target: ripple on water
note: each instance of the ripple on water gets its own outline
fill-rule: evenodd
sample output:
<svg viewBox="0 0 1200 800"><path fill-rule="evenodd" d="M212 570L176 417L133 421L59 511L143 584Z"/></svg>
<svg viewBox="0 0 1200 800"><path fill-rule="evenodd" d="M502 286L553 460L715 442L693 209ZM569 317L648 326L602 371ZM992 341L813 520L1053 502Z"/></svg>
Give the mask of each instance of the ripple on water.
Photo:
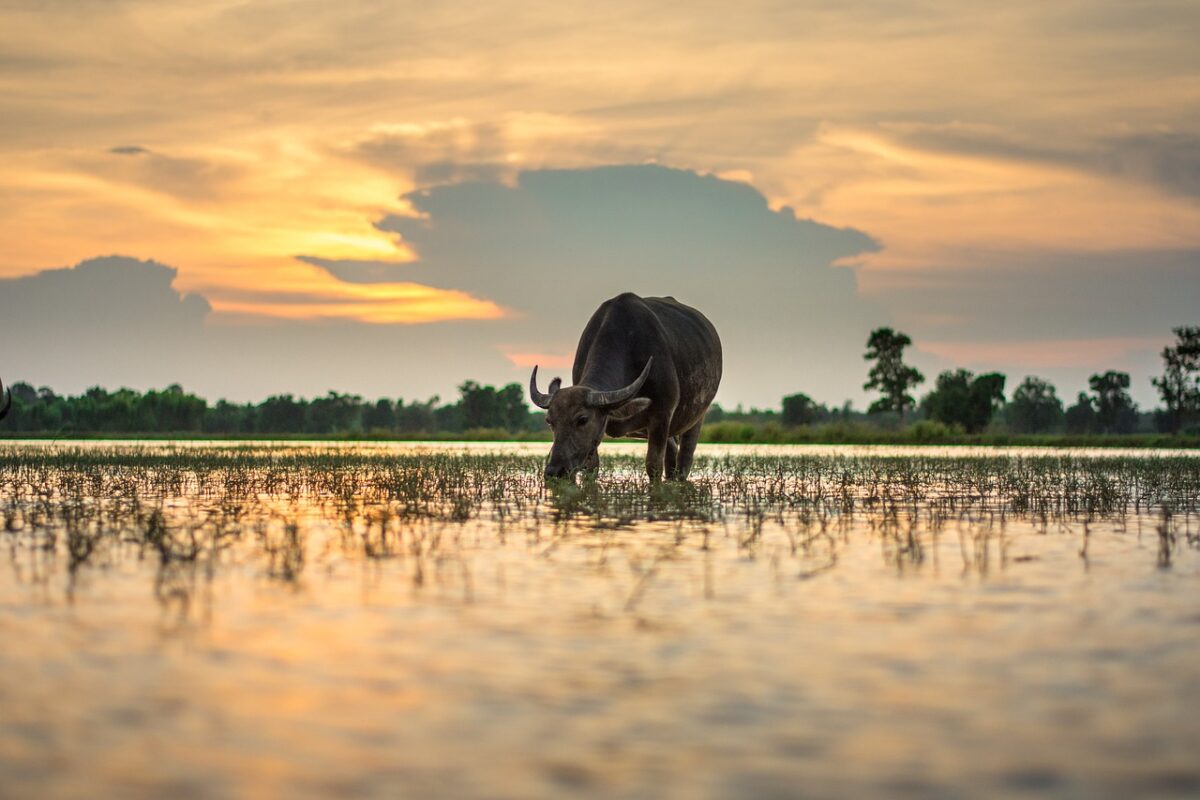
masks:
<svg viewBox="0 0 1200 800"><path fill-rule="evenodd" d="M622 796L733 797L1194 796L1200 789L1193 744L1200 740L1197 515L1200 458L1077 453L926 451L808 448L705 451L691 488L646 488L634 452L613 447L599 485L547 492L536 475L544 447L287 446L0 448L0 710L0 774L13 796L413 796L495 797ZM1050 481L1058 469L1071 489L1033 514L1014 478Z"/></svg>

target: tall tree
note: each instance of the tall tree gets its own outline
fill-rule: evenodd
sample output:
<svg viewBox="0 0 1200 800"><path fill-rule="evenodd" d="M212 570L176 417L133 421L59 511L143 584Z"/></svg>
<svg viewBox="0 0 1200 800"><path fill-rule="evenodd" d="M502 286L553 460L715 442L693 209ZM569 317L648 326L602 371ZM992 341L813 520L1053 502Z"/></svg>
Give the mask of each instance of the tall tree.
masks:
<svg viewBox="0 0 1200 800"><path fill-rule="evenodd" d="M1186 418L1200 411L1200 327L1181 327L1172 329L1178 338L1175 345L1164 348L1161 354L1164 362L1164 374L1160 377L1151 379L1152 384L1157 388L1164 404L1168 430L1175 433L1179 430Z"/></svg>
<svg viewBox="0 0 1200 800"><path fill-rule="evenodd" d="M782 397L782 420L784 425L791 427L809 425L816 421L818 414L818 406L808 395L800 393Z"/></svg>
<svg viewBox="0 0 1200 800"><path fill-rule="evenodd" d="M979 432L987 426L993 415L1003 404L1005 376L998 373L988 373L975 377L969 370L959 369L952 371L945 371L938 376L934 390L923 398L922 407L929 418L950 425L957 425L970 433Z"/></svg>
<svg viewBox="0 0 1200 800"><path fill-rule="evenodd" d="M912 343L908 336L885 327L875 330L870 334L864 359L876 362L867 375L869 379L864 385L863 389L880 391L883 396L870 405L868 412L896 411L903 420L905 409L914 406L914 398L907 392L925 379L919 371L903 363L903 350Z"/></svg>
<svg viewBox="0 0 1200 800"><path fill-rule="evenodd" d="M403 433L433 433L439 430L436 410L441 397L435 396L424 402L412 401L406 405L402 399L397 400L395 413L396 419L396 428Z"/></svg>
<svg viewBox="0 0 1200 800"><path fill-rule="evenodd" d="M306 401L298 401L290 394L284 394L270 397L258 406L256 429L260 432L269 433L294 433L303 432L307 405Z"/></svg>
<svg viewBox="0 0 1200 800"><path fill-rule="evenodd" d="M363 410L363 425L365 429L373 431L390 431L394 429L396 421L395 407L389 398L379 398L374 405L368 406Z"/></svg>
<svg viewBox="0 0 1200 800"><path fill-rule="evenodd" d="M1137 420L1135 404L1127 391L1130 385L1130 377L1128 373L1110 370L1102 374L1094 374L1089 379L1089 385L1095 396L1096 422L1100 431L1106 433L1129 433L1133 431Z"/></svg>
<svg viewBox="0 0 1200 800"><path fill-rule="evenodd" d="M1012 399L1006 408L1006 416L1009 426L1015 431L1021 433L1042 433L1052 430L1062 422L1064 415L1063 404L1056 394L1055 387L1044 380L1033 376L1027 376L1014 391Z"/></svg>
<svg viewBox="0 0 1200 800"><path fill-rule="evenodd" d="M1068 433L1077 434L1090 433L1094 431L1096 426L1096 412L1092 398L1086 392L1078 392L1076 403L1065 411L1065 426Z"/></svg>

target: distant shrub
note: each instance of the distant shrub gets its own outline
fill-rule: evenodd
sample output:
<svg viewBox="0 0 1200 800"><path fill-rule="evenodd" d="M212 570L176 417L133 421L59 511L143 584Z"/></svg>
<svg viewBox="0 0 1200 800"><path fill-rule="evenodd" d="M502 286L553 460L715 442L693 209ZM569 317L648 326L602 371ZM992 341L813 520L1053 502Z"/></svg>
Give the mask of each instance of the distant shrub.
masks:
<svg viewBox="0 0 1200 800"><path fill-rule="evenodd" d="M909 427L907 432L911 438L918 442L934 442L948 440L962 435L963 431L957 425L949 426L941 422L933 420L922 420Z"/></svg>
<svg viewBox="0 0 1200 800"><path fill-rule="evenodd" d="M702 441L717 443L749 443L755 441L756 427L748 423L720 422L704 426L702 430Z"/></svg>

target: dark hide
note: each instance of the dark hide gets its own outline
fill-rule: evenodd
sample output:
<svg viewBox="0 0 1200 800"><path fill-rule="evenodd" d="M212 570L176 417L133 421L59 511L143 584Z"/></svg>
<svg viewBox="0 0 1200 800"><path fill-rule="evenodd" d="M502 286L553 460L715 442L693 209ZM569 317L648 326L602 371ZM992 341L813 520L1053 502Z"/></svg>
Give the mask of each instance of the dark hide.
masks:
<svg viewBox="0 0 1200 800"><path fill-rule="evenodd" d="M704 315L670 297L643 298L628 292L604 302L591 318L580 337L572 372L573 386L562 390L552 381L548 395L536 389L536 366L531 377L531 396L535 404L547 409L547 420L556 434L545 471L546 477L569 477L581 469L594 470L598 465L598 447L603 436L648 438L646 469L651 481L661 480L665 470L668 479L685 480L691 467L702 420L718 389L722 371L722 349L716 330Z"/></svg>

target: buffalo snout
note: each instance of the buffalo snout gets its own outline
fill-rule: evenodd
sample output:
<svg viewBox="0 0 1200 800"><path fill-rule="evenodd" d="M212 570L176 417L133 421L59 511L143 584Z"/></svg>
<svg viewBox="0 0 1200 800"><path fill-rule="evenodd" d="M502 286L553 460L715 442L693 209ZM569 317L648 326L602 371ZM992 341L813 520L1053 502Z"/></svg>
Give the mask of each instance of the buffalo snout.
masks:
<svg viewBox="0 0 1200 800"><path fill-rule="evenodd" d="M566 466L551 462L547 464L544 470L544 477L547 479L556 479L569 477L572 473Z"/></svg>

